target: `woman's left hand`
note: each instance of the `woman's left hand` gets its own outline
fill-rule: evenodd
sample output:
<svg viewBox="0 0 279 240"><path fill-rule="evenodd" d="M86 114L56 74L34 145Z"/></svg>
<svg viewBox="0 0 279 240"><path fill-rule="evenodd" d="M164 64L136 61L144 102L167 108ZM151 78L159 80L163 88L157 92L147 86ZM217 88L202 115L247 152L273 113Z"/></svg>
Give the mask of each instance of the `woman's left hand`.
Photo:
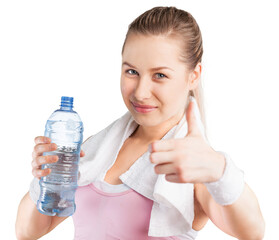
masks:
<svg viewBox="0 0 279 240"><path fill-rule="evenodd" d="M224 155L214 150L205 140L197 124L194 112L194 102L190 102L188 106L186 115L188 127L188 133L184 138L176 139L162 140L156 141L150 144L150 148L151 152L150 157L150 161L155 164L154 170L156 174L166 174L165 178L167 181L179 183L200 183L217 181L222 175L225 167L225 159Z"/></svg>

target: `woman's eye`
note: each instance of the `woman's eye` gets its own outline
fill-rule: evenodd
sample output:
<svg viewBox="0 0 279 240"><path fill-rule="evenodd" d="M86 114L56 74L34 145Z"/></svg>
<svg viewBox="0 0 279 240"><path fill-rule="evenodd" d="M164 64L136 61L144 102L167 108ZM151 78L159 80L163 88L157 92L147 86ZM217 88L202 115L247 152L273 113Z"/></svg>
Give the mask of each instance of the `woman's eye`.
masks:
<svg viewBox="0 0 279 240"><path fill-rule="evenodd" d="M126 69L126 73L132 74L130 75L138 74L137 71L136 71L132 69L128 69L127 71Z"/></svg>
<svg viewBox="0 0 279 240"><path fill-rule="evenodd" d="M124 71L130 75L139 75L139 73L135 70L131 69L127 69L129 70ZM156 80L157 79L167 78L167 76L161 73L156 73L155 76Z"/></svg>
<svg viewBox="0 0 279 240"><path fill-rule="evenodd" d="M161 78L163 78L167 76L161 73L156 73L156 75L155 73L156 77L160 79Z"/></svg>

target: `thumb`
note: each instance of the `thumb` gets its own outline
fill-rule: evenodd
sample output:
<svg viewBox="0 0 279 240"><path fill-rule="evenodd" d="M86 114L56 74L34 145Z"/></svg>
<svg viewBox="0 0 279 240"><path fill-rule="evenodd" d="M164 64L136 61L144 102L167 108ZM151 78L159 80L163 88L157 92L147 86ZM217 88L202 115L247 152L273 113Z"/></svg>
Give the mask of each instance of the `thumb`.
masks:
<svg viewBox="0 0 279 240"><path fill-rule="evenodd" d="M195 107L195 102L191 101L190 101L187 108L186 112L186 116L188 127L188 131L187 136L192 135L201 135L201 133L197 123L197 120L194 112L196 105Z"/></svg>

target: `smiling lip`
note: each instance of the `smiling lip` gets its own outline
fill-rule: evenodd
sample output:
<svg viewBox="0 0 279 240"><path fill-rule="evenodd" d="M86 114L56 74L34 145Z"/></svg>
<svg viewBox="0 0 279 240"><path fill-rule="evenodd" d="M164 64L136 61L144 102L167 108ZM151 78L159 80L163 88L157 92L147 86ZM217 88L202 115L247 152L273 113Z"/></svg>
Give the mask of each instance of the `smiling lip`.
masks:
<svg viewBox="0 0 279 240"><path fill-rule="evenodd" d="M155 106L147 105L142 105L132 102L132 103L135 107L146 108L157 108Z"/></svg>
<svg viewBox="0 0 279 240"><path fill-rule="evenodd" d="M132 102L132 104L134 108L137 112L144 113L150 112L156 109L158 107L156 107L149 105L142 105Z"/></svg>

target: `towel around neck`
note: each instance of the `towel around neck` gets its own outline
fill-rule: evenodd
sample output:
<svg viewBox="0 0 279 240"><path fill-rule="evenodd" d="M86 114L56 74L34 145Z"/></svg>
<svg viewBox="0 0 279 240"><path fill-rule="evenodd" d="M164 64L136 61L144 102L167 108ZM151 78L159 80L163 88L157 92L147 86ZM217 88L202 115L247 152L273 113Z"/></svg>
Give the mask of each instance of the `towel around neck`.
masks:
<svg viewBox="0 0 279 240"><path fill-rule="evenodd" d="M149 157L150 153L147 151L133 163L131 167L119 177L123 183L127 185L144 196L154 201L151 213L148 236L163 237L184 234L192 228L192 224L194 217L194 193L193 184L189 183L173 183L166 180L164 174L155 174L154 169L155 164L150 163ZM83 143L82 148L86 156L80 159L79 170L78 185L81 186L87 185L97 180L103 180L106 173L113 165L124 142L134 131L138 125L129 111L121 117L113 122L104 129L90 137ZM177 125L173 126L161 139L182 138L187 135L188 128L185 114ZM193 98L195 105L194 112L200 129L204 136L204 128L200 116L199 110L195 99Z"/></svg>

